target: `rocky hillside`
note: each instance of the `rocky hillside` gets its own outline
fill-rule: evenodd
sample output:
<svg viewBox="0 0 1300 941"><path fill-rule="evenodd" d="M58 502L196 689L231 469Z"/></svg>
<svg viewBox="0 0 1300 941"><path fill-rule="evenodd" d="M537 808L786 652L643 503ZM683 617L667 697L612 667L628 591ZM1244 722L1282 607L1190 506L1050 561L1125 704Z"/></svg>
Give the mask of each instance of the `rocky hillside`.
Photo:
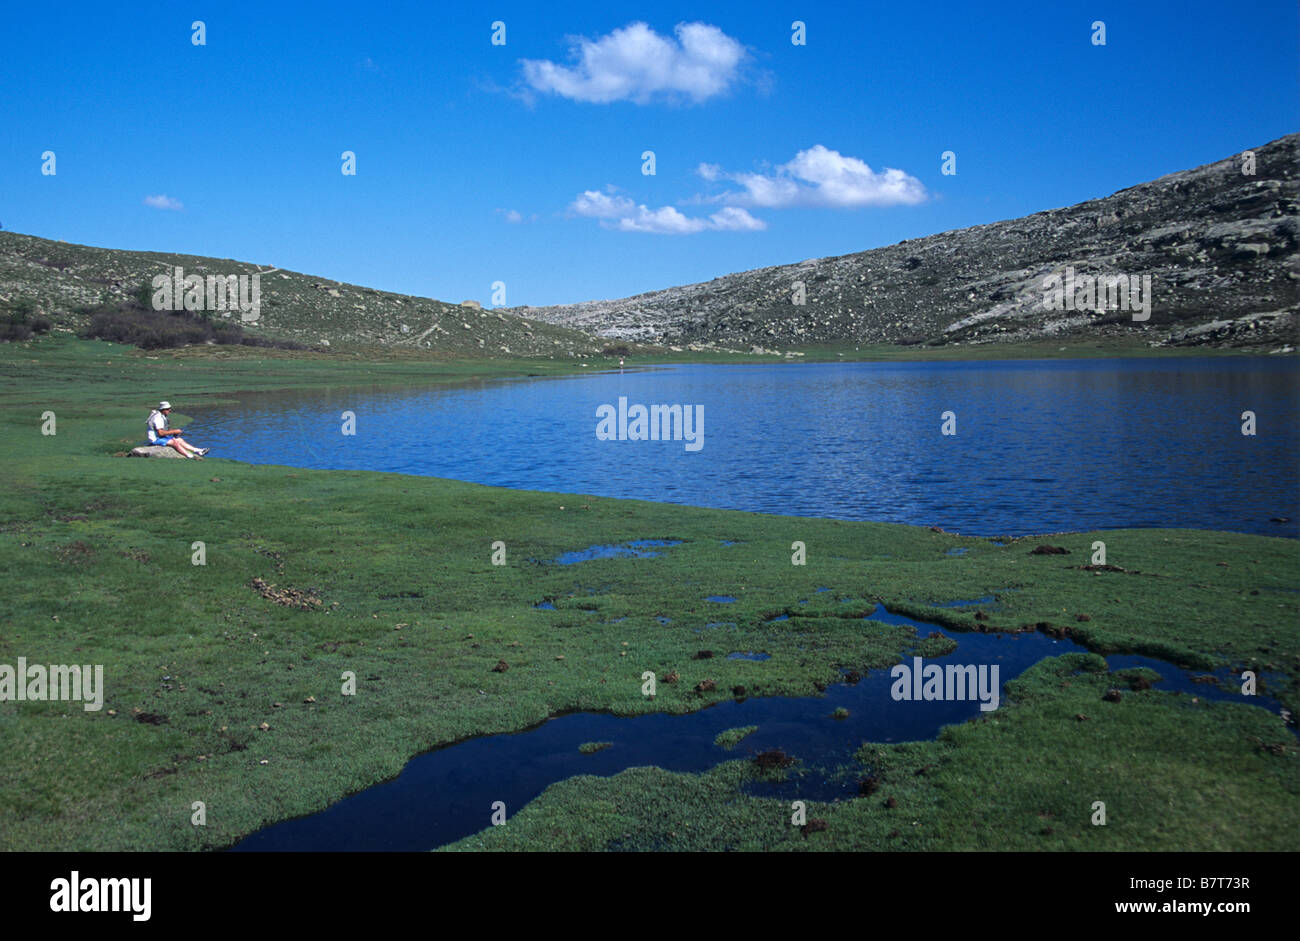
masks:
<svg viewBox="0 0 1300 941"><path fill-rule="evenodd" d="M0 231L0 304L30 298L39 314L49 317L58 329L81 329L85 319L77 310L89 304L125 299L157 276L181 266L186 274L229 276L260 274L260 312L256 323L242 323L245 331L294 341L314 347L365 346L402 346L460 355L566 357L589 356L604 345L583 332L532 320L507 311L481 309L476 301L457 304L385 292L263 265L198 256L103 249Z"/></svg>
<svg viewBox="0 0 1300 941"><path fill-rule="evenodd" d="M667 344L772 348L824 343L983 343L1051 337L1070 338L1111 336L1139 331L1150 343L1279 346L1295 343L1300 229L1297 218L1297 134L1255 149L1255 175L1244 174L1242 154L1122 190L1108 197L998 223L947 232L864 252L732 274L711 281L618 299L539 308L515 308L516 313L612 338ZM1151 276L1150 319L1135 323L1129 311L1048 310L1044 302L1044 279L1071 266L1080 275ZM802 282L804 304L794 302Z"/></svg>

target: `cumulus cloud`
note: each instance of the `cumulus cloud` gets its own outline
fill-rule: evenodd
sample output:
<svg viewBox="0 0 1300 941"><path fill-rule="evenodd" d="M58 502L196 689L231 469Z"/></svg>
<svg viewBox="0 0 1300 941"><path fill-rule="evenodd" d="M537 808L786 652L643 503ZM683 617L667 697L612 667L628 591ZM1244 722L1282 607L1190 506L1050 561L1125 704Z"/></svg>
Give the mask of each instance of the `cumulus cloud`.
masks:
<svg viewBox="0 0 1300 941"><path fill-rule="evenodd" d="M818 144L800 152L789 162L776 167L772 173L726 173L714 164L700 164L697 170L699 176L708 181L729 180L743 187L711 198L729 205L762 208L818 207L833 208L851 208L920 203L929 197L926 189L918 179L898 169L886 168L878 172L863 161Z"/></svg>
<svg viewBox="0 0 1300 941"><path fill-rule="evenodd" d="M160 194L158 195L147 195L143 201L144 205L157 209L170 210L179 210L183 209L183 204L178 200L172 198L165 195Z"/></svg>
<svg viewBox="0 0 1300 941"><path fill-rule="evenodd" d="M571 204L570 209L578 215L599 219L602 227L620 231L666 234L692 234L706 230L723 231L758 231L766 228L766 224L739 207L726 207L707 217L689 217L670 205L653 210L626 197L585 190Z"/></svg>
<svg viewBox="0 0 1300 941"><path fill-rule="evenodd" d="M660 35L643 22L636 22L594 40L578 37L570 48L573 65L563 65L547 60L522 60L524 78L532 89L584 102L603 103L625 100L643 105L657 99L687 99L698 103L726 92L737 78L740 66L746 57L745 47L713 25L701 23L680 23L674 28L675 38Z"/></svg>

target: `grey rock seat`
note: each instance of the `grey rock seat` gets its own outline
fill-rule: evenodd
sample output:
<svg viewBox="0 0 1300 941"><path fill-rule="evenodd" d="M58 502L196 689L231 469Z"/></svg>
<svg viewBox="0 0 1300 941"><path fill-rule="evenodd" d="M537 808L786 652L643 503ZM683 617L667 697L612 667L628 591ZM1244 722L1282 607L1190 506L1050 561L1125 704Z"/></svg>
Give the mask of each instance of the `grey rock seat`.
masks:
<svg viewBox="0 0 1300 941"><path fill-rule="evenodd" d="M148 445L133 448L129 453L129 457L151 457L185 459L178 451L168 446Z"/></svg>

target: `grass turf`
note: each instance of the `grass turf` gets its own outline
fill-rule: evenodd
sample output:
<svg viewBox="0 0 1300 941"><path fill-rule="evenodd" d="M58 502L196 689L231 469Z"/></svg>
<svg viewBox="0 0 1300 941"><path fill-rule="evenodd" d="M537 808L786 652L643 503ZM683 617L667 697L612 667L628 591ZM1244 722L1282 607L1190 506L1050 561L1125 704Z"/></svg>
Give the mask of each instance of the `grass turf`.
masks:
<svg viewBox="0 0 1300 941"><path fill-rule="evenodd" d="M1197 667L1229 663L1281 674L1284 685L1268 691L1295 709L1300 660L1294 591L1300 580L1294 541L1214 532L1127 530L1020 540L1007 546L905 526L783 517L500 489L404 475L111 457L137 439L144 408L167 389L179 407L269 388L377 387L559 370L555 365L509 362L372 361L305 354L163 354L154 359L105 344L54 340L0 349L0 558L7 575L0 629L0 663L104 664L107 691L102 712L63 702L0 703L0 849L196 849L220 847L269 822L309 812L398 772L412 754L443 743L526 727L562 710L689 711L722 699L742 680L750 695L809 694L847 668L885 667L918 642L912 628L860 620L877 603L963 629L1068 628L1093 650L1145 652ZM939 740L864 752L910 819L883 830L875 797L815 809L828 828L806 834L789 826L789 809L738 793L747 766L731 761L702 776L636 768L610 779L578 778L556 785L507 824L459 844L497 847L862 846L909 848L1297 848L1297 748L1277 716L1227 704L1197 709L1155 691L1100 704L1089 673L1063 688L1048 661L1017 682L1015 700L982 722L947 730ZM642 538L682 540L653 559L604 559L563 567L549 561L566 551ZM763 663L694 658L711 641L695 631L722 612L737 625L727 644L771 653ZM992 594L999 604L989 621L934 604ZM1108 801L1112 824L1080 831L1075 815L1094 798ZM641 694L642 671L680 675L651 701ZM1120 572L1082 570L1099 538ZM1069 548L1071 555L1029 555L1040 541ZM791 565L791 541L807 543L808 565ZM192 801L206 803L207 826L191 826ZM57 435L40 434L43 411L57 413ZM506 566L491 564L494 541L507 544ZM206 565L193 565L194 541L205 543ZM355 675L356 695L341 694L347 672ZM704 601L715 593L735 596L734 605ZM573 840L552 833L561 818Z"/></svg>

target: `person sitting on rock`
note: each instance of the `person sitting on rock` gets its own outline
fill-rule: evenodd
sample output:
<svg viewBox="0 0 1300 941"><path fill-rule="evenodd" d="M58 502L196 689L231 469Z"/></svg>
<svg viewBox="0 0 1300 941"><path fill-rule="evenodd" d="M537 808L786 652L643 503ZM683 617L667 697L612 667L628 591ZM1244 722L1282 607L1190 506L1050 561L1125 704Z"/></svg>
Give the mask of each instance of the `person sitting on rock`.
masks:
<svg viewBox="0 0 1300 941"><path fill-rule="evenodd" d="M171 408L169 401L161 401L147 418L147 435L150 444L154 446L169 446L186 458L201 459L211 449L194 447L180 437L182 430L167 427L167 418Z"/></svg>

